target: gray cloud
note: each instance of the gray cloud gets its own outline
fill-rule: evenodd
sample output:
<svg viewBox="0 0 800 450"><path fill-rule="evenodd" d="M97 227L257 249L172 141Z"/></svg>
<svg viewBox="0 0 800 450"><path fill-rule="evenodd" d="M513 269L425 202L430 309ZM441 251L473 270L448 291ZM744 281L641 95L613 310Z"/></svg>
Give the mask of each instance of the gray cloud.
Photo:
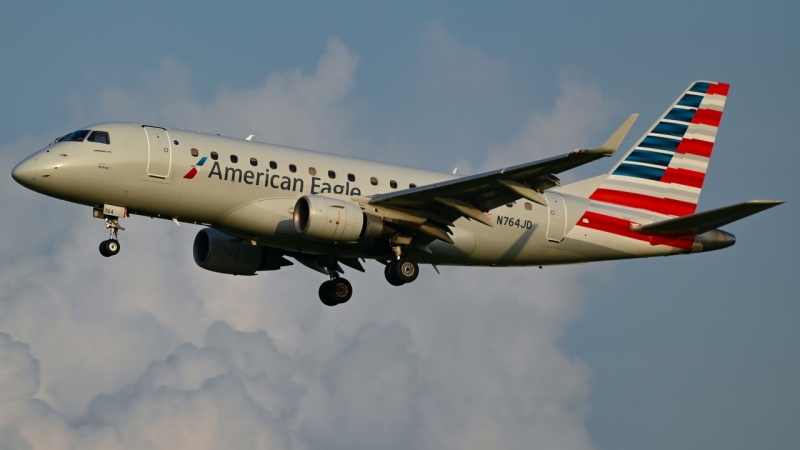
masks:
<svg viewBox="0 0 800 450"><path fill-rule="evenodd" d="M315 298L320 275L296 266L250 278L212 274L194 266L190 249L195 227L136 217L126 220L121 255L110 260L98 256L96 244L105 234L101 222L91 218L87 209L28 193L6 175L0 181L0 202L16 214L0 216L0 227L18 240L3 240L0 249L0 333L0 396L14 401L0 416L0 441L12 448L220 448L531 448L591 448L585 428L590 372L583 362L566 357L556 344L564 328L582 309L583 295L575 276L586 269L491 269L443 268L441 277L427 269L415 284L395 289L385 284L377 264L368 265L366 274L347 274L356 287L356 297L344 307L326 308ZM241 135L263 132L263 139L314 148L360 148L348 125L355 112L348 100L359 59L339 41L331 40L313 75L292 71L269 75L262 87L248 91L222 91L208 103L193 99L188 84L189 69L167 59L147 80L141 93L107 87L98 105L87 105L88 117L161 121ZM606 104L595 88L572 83L563 88L563 98L550 113L531 113L525 128L507 144L491 149L490 159L526 157L530 142L561 142L568 122L583 117L586 97L592 112ZM47 141L27 138L3 148L0 160L6 168Z"/></svg>

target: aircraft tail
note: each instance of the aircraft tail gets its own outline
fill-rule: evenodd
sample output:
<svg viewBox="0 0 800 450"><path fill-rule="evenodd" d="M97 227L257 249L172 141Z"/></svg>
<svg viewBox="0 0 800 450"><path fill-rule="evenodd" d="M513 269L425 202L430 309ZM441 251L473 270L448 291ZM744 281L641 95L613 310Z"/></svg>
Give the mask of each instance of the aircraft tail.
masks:
<svg viewBox="0 0 800 450"><path fill-rule="evenodd" d="M696 209L729 89L729 84L704 81L697 81L690 85L609 173L589 198L595 201L644 210L677 217L693 214Z"/></svg>

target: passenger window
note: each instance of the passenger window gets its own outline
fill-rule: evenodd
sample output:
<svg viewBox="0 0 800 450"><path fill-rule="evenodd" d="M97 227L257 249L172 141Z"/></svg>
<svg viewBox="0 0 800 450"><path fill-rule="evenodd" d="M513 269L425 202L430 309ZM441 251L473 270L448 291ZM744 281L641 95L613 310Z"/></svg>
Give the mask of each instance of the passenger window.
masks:
<svg viewBox="0 0 800 450"><path fill-rule="evenodd" d="M370 182L373 186L377 186L378 184L378 179L376 177L372 177L370 178Z"/></svg>
<svg viewBox="0 0 800 450"><path fill-rule="evenodd" d="M256 166L258 165L258 162L256 158L250 158L250 165L255 167Z"/></svg>
<svg viewBox="0 0 800 450"><path fill-rule="evenodd" d="M238 157L235 155L231 155L230 157L230 161L233 163L238 163Z"/></svg>
<svg viewBox="0 0 800 450"><path fill-rule="evenodd" d="M272 170L277 169L278 167L277 163L274 161L270 161L269 165Z"/></svg>
<svg viewBox="0 0 800 450"><path fill-rule="evenodd" d="M355 182L355 178L354 174L351 173L347 175L347 177L348 181L353 182Z"/></svg>
<svg viewBox="0 0 800 450"><path fill-rule="evenodd" d="M418 186L414 183L410 183L409 186L409 188L415 188Z"/></svg>
<svg viewBox="0 0 800 450"><path fill-rule="evenodd" d="M336 175L335 171L331 170L329 170L328 173L329 178L334 179L335 179Z"/></svg>
<svg viewBox="0 0 800 450"><path fill-rule="evenodd" d="M86 137L90 132L90 130L78 130L67 135L60 140L65 142L69 141L78 142L83 142Z"/></svg>
<svg viewBox="0 0 800 450"><path fill-rule="evenodd" d="M210 154L210 156L212 160L216 160L218 159L218 155L217 152L213 152L213 150Z"/></svg>
<svg viewBox="0 0 800 450"><path fill-rule="evenodd" d="M527 211L528 209L528 211L532 210L532 206L529 202L525 202L524 206Z"/></svg>
<svg viewBox="0 0 800 450"><path fill-rule="evenodd" d="M90 142L101 143L106 144L110 144L109 132L99 131L93 131L87 140Z"/></svg>
<svg viewBox="0 0 800 450"><path fill-rule="evenodd" d="M198 150L196 148L192 148L191 150L191 154L193 157L197 157L199 154Z"/></svg>
<svg viewBox="0 0 800 450"><path fill-rule="evenodd" d="M510 208L513 207L513 202L509 202L511 203L507 203L506 206Z"/></svg>
<svg viewBox="0 0 800 450"><path fill-rule="evenodd" d="M316 169L310 166L308 170L310 175L315 176L316 174Z"/></svg>
<svg viewBox="0 0 800 450"><path fill-rule="evenodd" d="M296 171L297 170L295 165L294 164L290 164L289 167L290 172L295 173Z"/></svg>
<svg viewBox="0 0 800 450"><path fill-rule="evenodd" d="M397 182L394 180L390 180L390 187L394 189L398 188L397 187Z"/></svg>

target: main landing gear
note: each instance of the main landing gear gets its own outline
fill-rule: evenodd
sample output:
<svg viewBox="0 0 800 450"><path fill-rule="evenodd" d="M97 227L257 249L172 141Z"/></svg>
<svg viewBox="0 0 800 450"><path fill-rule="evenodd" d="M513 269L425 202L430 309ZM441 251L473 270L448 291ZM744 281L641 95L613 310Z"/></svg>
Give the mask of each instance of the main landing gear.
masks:
<svg viewBox="0 0 800 450"><path fill-rule="evenodd" d="M343 278L337 277L323 283L322 284L319 289L319 295L321 302L327 306L334 306L340 304L346 303L352 296L353 291L352 286L349 281Z"/></svg>
<svg viewBox="0 0 800 450"><path fill-rule="evenodd" d="M345 303L352 297L353 289L349 281L340 277L338 269L338 264L334 258L329 258L327 270L331 280L322 283L319 289L319 297L323 304L327 306L334 306Z"/></svg>
<svg viewBox="0 0 800 450"><path fill-rule="evenodd" d="M393 249L398 258L390 262L385 266L384 274L388 282L394 286L400 286L415 281L419 274L419 266L414 260L406 256L402 256L402 252L400 247L394 247Z"/></svg>
<svg viewBox="0 0 800 450"><path fill-rule="evenodd" d="M319 288L319 297L323 304L327 306L333 306L345 303L352 297L353 289L349 281L340 277L341 270L335 258L336 257L330 257L320 261L320 268L327 270L330 280L323 283ZM387 281L394 286L400 286L415 281L419 274L419 267L416 261L407 256L403 256L400 246L392 248L397 256L397 258L386 265L384 272Z"/></svg>
<svg viewBox="0 0 800 450"><path fill-rule="evenodd" d="M124 230L124 228L120 226L118 217L106 216L105 219L105 225L110 234L110 239L101 242L99 248L100 253L105 257L110 257L118 254L120 250L120 246L118 238L118 234L120 230Z"/></svg>
<svg viewBox="0 0 800 450"><path fill-rule="evenodd" d="M394 286L401 286L407 283L413 282L418 277L419 271L418 263L408 258L404 257L397 260L392 261L387 264L384 271L384 275L389 283Z"/></svg>

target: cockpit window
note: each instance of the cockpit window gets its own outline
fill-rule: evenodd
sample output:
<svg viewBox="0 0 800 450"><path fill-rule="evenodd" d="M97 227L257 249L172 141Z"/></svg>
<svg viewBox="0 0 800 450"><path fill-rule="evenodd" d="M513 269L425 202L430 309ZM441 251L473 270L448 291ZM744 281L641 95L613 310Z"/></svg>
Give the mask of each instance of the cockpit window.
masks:
<svg viewBox="0 0 800 450"><path fill-rule="evenodd" d="M108 132L100 131L93 131L89 137L88 137L87 141L91 142L107 144L110 144L110 138Z"/></svg>
<svg viewBox="0 0 800 450"><path fill-rule="evenodd" d="M55 142L64 142L68 141L83 142L86 137L90 132L92 130L78 130L62 137Z"/></svg>

